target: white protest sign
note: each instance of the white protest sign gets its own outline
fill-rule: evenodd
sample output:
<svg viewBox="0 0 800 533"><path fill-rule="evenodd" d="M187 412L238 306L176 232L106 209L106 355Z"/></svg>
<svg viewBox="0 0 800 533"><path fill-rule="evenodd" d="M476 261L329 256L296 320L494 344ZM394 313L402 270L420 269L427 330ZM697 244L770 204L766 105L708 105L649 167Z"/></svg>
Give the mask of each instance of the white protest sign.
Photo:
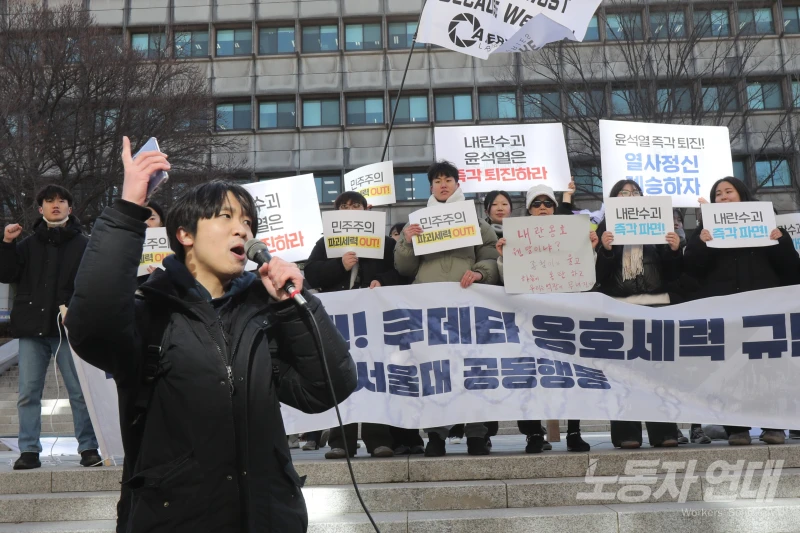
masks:
<svg viewBox="0 0 800 533"><path fill-rule="evenodd" d="M733 248L760 247L776 245L777 241L770 239L770 234L777 226L772 202L733 202L731 203L709 203L701 205L703 223L703 227L711 233L713 239L705 244L711 248Z"/></svg>
<svg viewBox="0 0 800 533"><path fill-rule="evenodd" d="M313 173L298 176L276 179L272 179L244 185L254 198L258 213L256 237L266 244L271 254L290 262L301 261L308 258L316 242L323 235L322 224Z"/></svg>
<svg viewBox="0 0 800 533"><path fill-rule="evenodd" d="M137 276L148 275L150 267L159 268L166 257L174 253L170 247L166 228L147 228L146 233L145 240L139 266Z"/></svg>
<svg viewBox="0 0 800 533"><path fill-rule="evenodd" d="M504 248L503 261L505 290L509 294L574 292L589 291L595 284L595 266L592 246L589 238L590 228L589 218L585 215L556 215L552 216L530 216L503 219L503 234L507 242Z"/></svg>
<svg viewBox="0 0 800 533"><path fill-rule="evenodd" d="M461 201L429 207L413 212L409 215L409 224L419 224L423 230L423 234L415 236L413 243L414 252L416 256L473 246L481 245L483 241L474 205L472 201Z"/></svg>
<svg viewBox="0 0 800 533"><path fill-rule="evenodd" d="M795 250L800 254L800 213L792 213L790 214L776 215L776 222L778 227L785 229L792 239Z"/></svg>
<svg viewBox="0 0 800 533"><path fill-rule="evenodd" d="M614 245L643 244L666 244L666 233L674 231L674 222L672 210L672 198L667 196L645 196L641 197L618 197L605 199L605 216L608 230L614 234Z"/></svg>
<svg viewBox="0 0 800 533"><path fill-rule="evenodd" d="M384 255L385 225L386 216L385 212L377 212L358 210L339 210L322 212L322 218L324 230L324 240L327 258L338 258L349 252L354 251L359 258L367 258L382 259Z"/></svg>
<svg viewBox="0 0 800 533"><path fill-rule="evenodd" d="M344 175L345 185L345 190L358 192L366 198L369 205L376 206L395 204L396 198L392 160L361 167Z"/></svg>
<svg viewBox="0 0 800 533"><path fill-rule="evenodd" d="M721 178L734 175L728 128L715 126L700 126L642 123L623 121L600 120L601 155L604 197L608 198L615 183L625 179L636 181L646 196L666 195L673 196L673 207L697 207L699 198L708 196L714 182Z"/></svg>
<svg viewBox="0 0 800 533"><path fill-rule="evenodd" d="M435 128L435 146L437 159L444 159L453 163L458 168L462 191L466 193L485 192L498 189L508 191L526 191L534 185L545 184L557 191L567 191L571 176L563 129L560 123L530 124L440 127Z"/></svg>

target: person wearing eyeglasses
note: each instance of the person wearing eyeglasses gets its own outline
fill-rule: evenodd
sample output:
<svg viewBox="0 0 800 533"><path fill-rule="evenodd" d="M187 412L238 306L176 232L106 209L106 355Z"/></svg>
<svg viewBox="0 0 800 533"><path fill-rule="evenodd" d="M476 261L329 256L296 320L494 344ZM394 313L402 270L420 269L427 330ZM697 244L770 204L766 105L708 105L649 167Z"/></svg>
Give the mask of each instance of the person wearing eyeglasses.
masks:
<svg viewBox="0 0 800 533"><path fill-rule="evenodd" d="M679 235L673 231L666 234L664 245L614 245L614 233L608 230L605 219L598 225L597 234L602 245L598 247L596 266L597 290L602 293L628 303L655 306L667 305L681 299L677 287L681 278L683 254ZM642 423L633 421L611 421L611 438L615 447L626 449L635 449L642 446ZM673 447L678 445L678 424L646 422L651 447ZM643 196L640 186L634 180L621 180L614 185L609 196L625 198Z"/></svg>
<svg viewBox="0 0 800 533"><path fill-rule="evenodd" d="M572 208L571 204L559 206L553 189L545 185L537 185L528 190L526 194L526 207L530 216L548 216L556 214L572 214ZM518 421L519 431L527 436L526 453L540 453L546 449L553 449L545 439L544 431L541 420ZM568 420L567 439L567 450L574 452L586 452L590 450L590 445L581 438L579 420ZM501 284L504 283L503 272L503 248L506 243L506 238L500 238L496 246L499 254L498 263L498 268L501 280ZM597 235L590 230L589 239L593 249L598 244ZM564 197L571 200L571 191L575 189L573 181L569 192L564 192Z"/></svg>

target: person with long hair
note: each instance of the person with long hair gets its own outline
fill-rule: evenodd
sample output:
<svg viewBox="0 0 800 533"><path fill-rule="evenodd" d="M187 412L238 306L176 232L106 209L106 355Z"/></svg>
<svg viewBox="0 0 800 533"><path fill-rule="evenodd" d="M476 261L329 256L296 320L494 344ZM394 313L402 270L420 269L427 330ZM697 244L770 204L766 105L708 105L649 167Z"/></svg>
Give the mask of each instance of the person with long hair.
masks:
<svg viewBox="0 0 800 533"><path fill-rule="evenodd" d="M699 288L695 295L699 298L729 295L748 291L792 285L800 282L800 258L794 249L791 237L784 229L773 228L769 237L777 242L775 246L740 248L711 248L706 244L713 240L713 236L700 222L687 245L684 259L686 271L698 280ZM744 182L732 177L726 177L715 182L710 191L710 203L752 202L757 200ZM750 445L751 440L748 427L725 426L729 445ZM782 429L765 429L759 439L769 444L784 444L786 435Z"/></svg>

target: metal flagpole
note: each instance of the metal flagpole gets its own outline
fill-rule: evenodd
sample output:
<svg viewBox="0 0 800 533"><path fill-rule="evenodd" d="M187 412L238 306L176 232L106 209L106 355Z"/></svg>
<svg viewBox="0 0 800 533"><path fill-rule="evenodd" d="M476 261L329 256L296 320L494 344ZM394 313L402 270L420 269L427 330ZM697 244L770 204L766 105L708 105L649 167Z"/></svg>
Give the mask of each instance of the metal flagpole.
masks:
<svg viewBox="0 0 800 533"><path fill-rule="evenodd" d="M416 30L413 36L411 45L407 59L407 61L399 89L397 95L388 130L387 137L382 156L381 162L385 161L388 150L389 143L398 108L400 102L400 98L402 93L410 64L411 59L415 46L421 20L426 1L423 1L422 7Z"/></svg>

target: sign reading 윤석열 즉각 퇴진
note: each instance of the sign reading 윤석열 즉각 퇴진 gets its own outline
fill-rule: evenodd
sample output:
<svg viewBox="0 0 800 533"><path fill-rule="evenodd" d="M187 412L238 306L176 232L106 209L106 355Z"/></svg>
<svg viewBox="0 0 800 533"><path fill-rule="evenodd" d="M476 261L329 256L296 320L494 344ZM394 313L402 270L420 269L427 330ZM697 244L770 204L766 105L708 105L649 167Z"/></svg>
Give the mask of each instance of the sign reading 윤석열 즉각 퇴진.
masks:
<svg viewBox="0 0 800 533"><path fill-rule="evenodd" d="M512 125L435 127L435 144L437 159L450 161L458 168L461 187L465 193L486 192L498 189L509 191L526 191L536 184L545 184L557 191L566 191L571 179L563 128L559 123L542 124L522 124Z"/></svg>
<svg viewBox="0 0 800 533"><path fill-rule="evenodd" d="M612 187L620 180L631 180L637 182L645 196L671 195L674 207L697 207L699 198L709 196L712 184L720 178L733 175L733 169L728 128L724 127L642 123L623 121L600 120L601 155L604 197L609 198Z"/></svg>

